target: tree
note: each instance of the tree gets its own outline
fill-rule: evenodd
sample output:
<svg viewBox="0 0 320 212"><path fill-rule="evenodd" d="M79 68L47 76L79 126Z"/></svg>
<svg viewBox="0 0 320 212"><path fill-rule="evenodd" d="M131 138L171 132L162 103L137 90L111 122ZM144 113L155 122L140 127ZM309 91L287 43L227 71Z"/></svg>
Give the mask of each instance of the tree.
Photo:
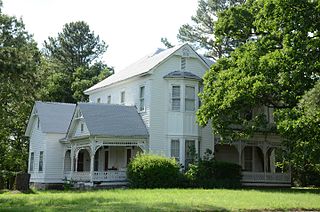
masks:
<svg viewBox="0 0 320 212"><path fill-rule="evenodd" d="M94 32L91 32L90 27L86 23L82 21L72 22L64 25L62 32L57 34L59 35L55 38L49 36L48 41L44 41L45 53L48 57L55 59L65 66L66 70L73 73L77 67L92 65L91 64L95 61L99 59L106 51L108 46L104 43L106 42L100 40L99 36L95 36Z"/></svg>
<svg viewBox="0 0 320 212"><path fill-rule="evenodd" d="M37 88L39 87L37 75L37 70L40 54L37 48L37 45L30 34L26 30L22 21L10 16L3 14L0 7L0 68L0 100L1 104L0 111L0 170L15 171L26 171L28 158L28 140L24 135L27 121L31 111ZM0 0L0 5L2 4Z"/></svg>
<svg viewBox="0 0 320 212"><path fill-rule="evenodd" d="M43 94L42 99L49 101L75 102L80 101L86 101L87 97L82 92L97 82L97 79L101 80L112 74L112 69L100 61L101 57L107 49L105 42L100 40L99 36L96 36L85 22L80 21L78 22L72 22L64 25L62 32L55 38L50 36L44 44L45 48L44 51L46 58L43 58L44 64L42 68L44 73L51 73L44 78L44 89L40 92ZM79 71L80 68L83 71Z"/></svg>
<svg viewBox="0 0 320 212"><path fill-rule="evenodd" d="M243 4L232 7L221 13L216 24L216 36L228 39L240 39L243 43L228 57L219 59L204 76L204 90L200 96L203 104L197 114L199 123L203 126L211 120L215 132L229 139L237 139L251 136L256 132L278 132L286 138L287 134L285 124L291 115L296 113L296 109L305 92L313 88L320 77L320 53L319 49L320 41L320 25L318 21L320 17L320 1L298 0L250 0ZM268 123L263 113L248 120L244 114L248 111L261 106L272 107L279 115L275 117L278 130ZM299 153L294 144L287 143L289 150ZM310 163L317 164L317 158L311 157ZM300 159L296 157L292 160L296 161ZM302 137L305 141L310 139ZM316 131L310 131L312 135Z"/></svg>
<svg viewBox="0 0 320 212"><path fill-rule="evenodd" d="M299 175L294 177L300 180L300 184L304 186L312 184L320 185L320 134L320 81L318 81L314 87L301 98L297 106L290 110L279 111L278 114L279 118L278 127L286 139L284 144L290 148L287 156L294 171L295 170L294 174Z"/></svg>
<svg viewBox="0 0 320 212"><path fill-rule="evenodd" d="M166 48L171 48L175 46L173 45L169 42L167 38L161 38L161 41Z"/></svg>
<svg viewBox="0 0 320 212"><path fill-rule="evenodd" d="M229 53L236 46L236 42L233 40L224 39L223 42L218 43L216 38L214 34L215 32L215 23L217 19L219 13L234 5L242 4L246 0L199 0L198 4L198 8L195 15L191 17L193 24L185 24L180 27L179 32L177 36L180 41L192 43L197 48L203 48L207 51L206 56L217 59Z"/></svg>

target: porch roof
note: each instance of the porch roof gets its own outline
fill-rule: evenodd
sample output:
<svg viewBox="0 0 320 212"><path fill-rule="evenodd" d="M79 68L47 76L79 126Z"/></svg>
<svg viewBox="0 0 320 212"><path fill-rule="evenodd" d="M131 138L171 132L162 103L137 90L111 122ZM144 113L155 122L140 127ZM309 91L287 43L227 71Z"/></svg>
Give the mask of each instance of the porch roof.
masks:
<svg viewBox="0 0 320 212"><path fill-rule="evenodd" d="M136 108L133 106L116 105L97 103L78 103L79 108L83 115L84 119L89 131L91 136L99 135L100 136L138 136L147 137L148 133L147 129L143 121Z"/></svg>

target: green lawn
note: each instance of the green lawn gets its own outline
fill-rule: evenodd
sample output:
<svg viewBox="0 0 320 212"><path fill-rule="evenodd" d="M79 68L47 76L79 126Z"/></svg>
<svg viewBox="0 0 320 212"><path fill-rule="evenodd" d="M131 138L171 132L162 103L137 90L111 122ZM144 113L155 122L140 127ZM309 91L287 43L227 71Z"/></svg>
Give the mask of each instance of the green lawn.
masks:
<svg viewBox="0 0 320 212"><path fill-rule="evenodd" d="M78 191L63 192L53 191L38 192L31 194L26 194L7 192L0 194L0 211L198 211L213 211L246 210L250 209L263 210L312 210L320 210L320 190L316 189L285 189L245 190L236 190L214 189L210 190L198 189L163 189L145 190L118 189L114 190Z"/></svg>

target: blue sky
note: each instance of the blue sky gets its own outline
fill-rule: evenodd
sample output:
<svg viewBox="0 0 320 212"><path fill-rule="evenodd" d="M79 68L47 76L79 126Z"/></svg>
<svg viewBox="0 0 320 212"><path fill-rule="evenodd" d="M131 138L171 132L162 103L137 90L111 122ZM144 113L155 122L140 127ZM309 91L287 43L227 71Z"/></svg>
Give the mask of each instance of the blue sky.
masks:
<svg viewBox="0 0 320 212"><path fill-rule="evenodd" d="M103 58L108 65L114 66L117 71L156 49L163 46L160 41L161 37L166 37L174 44L178 43L176 37L179 27L183 24L191 22L191 16L195 14L197 6L197 0L116 0L14 0L3 0L3 12L18 17L22 17L28 31L33 34L41 49L43 41L49 36L55 36L61 31L64 24L73 21L83 20L89 24L90 28L106 42L110 46Z"/></svg>

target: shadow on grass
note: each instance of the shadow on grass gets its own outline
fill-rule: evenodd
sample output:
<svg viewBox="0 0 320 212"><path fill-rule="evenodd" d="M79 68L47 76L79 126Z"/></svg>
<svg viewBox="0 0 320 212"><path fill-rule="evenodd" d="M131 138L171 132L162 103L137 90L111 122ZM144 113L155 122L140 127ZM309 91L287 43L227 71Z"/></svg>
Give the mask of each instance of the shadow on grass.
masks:
<svg viewBox="0 0 320 212"><path fill-rule="evenodd" d="M295 193L299 194L300 193L304 194L308 193L313 194L320 194L320 188L243 188L243 190L254 190L262 192L272 192L272 193L276 192L283 193L291 193L289 194Z"/></svg>
<svg viewBox="0 0 320 212"><path fill-rule="evenodd" d="M137 202L125 202L118 198L89 197L91 198L84 197L68 200L60 198L54 198L42 200L39 202L31 201L33 200L28 198L20 199L0 199L0 211L65 211L130 211L229 211L227 209L210 205L186 205L169 202L153 203L143 202L145 203Z"/></svg>

